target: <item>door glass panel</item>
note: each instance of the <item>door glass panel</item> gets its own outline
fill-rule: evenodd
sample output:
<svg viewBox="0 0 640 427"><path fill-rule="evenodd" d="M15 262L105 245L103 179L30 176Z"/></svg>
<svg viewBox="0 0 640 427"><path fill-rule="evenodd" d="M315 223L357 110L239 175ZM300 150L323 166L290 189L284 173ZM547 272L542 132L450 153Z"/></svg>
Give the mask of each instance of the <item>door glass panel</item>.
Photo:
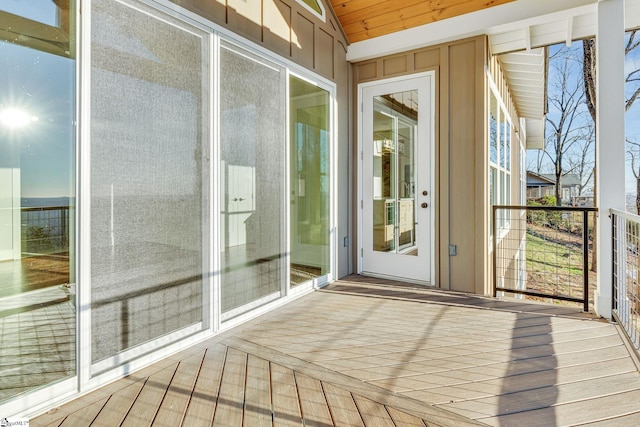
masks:
<svg viewBox="0 0 640 427"><path fill-rule="evenodd" d="M17 395L75 375L76 358L75 251L74 231L75 223L75 68L74 31L70 22L75 13L74 2L39 1L0 1L0 22L7 31L0 31L0 335L1 342L0 361L0 402Z"/></svg>
<svg viewBox="0 0 640 427"><path fill-rule="evenodd" d="M295 77L290 77L291 146L290 151L291 175L290 174L291 209L290 245L291 249L290 284L294 286L320 276L329 274L329 214L330 210L329 139L329 92Z"/></svg>
<svg viewBox="0 0 640 427"><path fill-rule="evenodd" d="M408 91L374 97L373 104L373 193L373 251L399 253L414 256L418 255L415 230L416 190L416 150L418 110L417 91Z"/></svg>
<svg viewBox="0 0 640 427"><path fill-rule="evenodd" d="M229 316L237 315L251 308L250 303L258 304L279 297L284 277L283 239L285 174L284 167L286 116L285 111L286 81L283 69L231 44L223 43L220 52L220 125L221 154L220 177L221 188L220 239L222 271L221 282L221 311Z"/></svg>
<svg viewBox="0 0 640 427"><path fill-rule="evenodd" d="M113 356L125 350L189 326L204 327L204 271L208 270L204 248L208 238L208 156L202 155L209 152L209 57L208 34L141 4L134 8L120 2L101 0L94 0L92 4L91 111L91 307L92 362L96 362Z"/></svg>

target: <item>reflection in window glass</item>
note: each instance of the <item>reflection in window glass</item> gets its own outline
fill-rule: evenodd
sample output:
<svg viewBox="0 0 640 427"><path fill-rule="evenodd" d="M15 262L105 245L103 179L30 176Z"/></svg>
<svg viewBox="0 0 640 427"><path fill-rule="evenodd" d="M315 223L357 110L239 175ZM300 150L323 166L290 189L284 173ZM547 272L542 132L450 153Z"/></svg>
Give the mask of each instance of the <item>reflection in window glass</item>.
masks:
<svg viewBox="0 0 640 427"><path fill-rule="evenodd" d="M293 286L329 273L329 243L330 203L329 192L330 186L329 163L329 92L292 76L290 80L291 147L290 151L291 173L290 177L291 199L291 223L290 236L291 258L291 273L290 282Z"/></svg>
<svg viewBox="0 0 640 427"><path fill-rule="evenodd" d="M511 130L510 123L505 120L504 137L505 144L504 148L505 162L505 166L506 170L510 171L511 167Z"/></svg>
<svg viewBox="0 0 640 427"><path fill-rule="evenodd" d="M490 207L491 207L497 204L497 171L495 167L490 167L489 185L489 189ZM490 223L489 225L491 232L493 231L492 224L493 216L492 212L489 217L490 219Z"/></svg>
<svg viewBox="0 0 640 427"><path fill-rule="evenodd" d="M0 335L2 339L0 401L7 400L19 394L75 375L75 278L74 274L75 162L75 63L72 43L73 33L68 27L53 27L58 20L68 23L70 4L61 10L52 1L1 1L0 6L0 21L10 28L25 28L16 24L23 17L50 23L34 22L30 24L30 32L57 33L62 41L43 50L43 40L24 34L0 33L0 296L3 308L0 312ZM43 18L38 20L34 15L40 14Z"/></svg>
<svg viewBox="0 0 640 427"><path fill-rule="evenodd" d="M208 167L202 153L208 152L209 95L208 34L149 9L142 11L114 1L94 0L92 6L91 119L91 274L92 358L94 362L113 356L127 349L189 326L196 330L203 319L203 272L206 268L203 242L208 242L206 218Z"/></svg>
<svg viewBox="0 0 640 427"><path fill-rule="evenodd" d="M0 3L0 10L25 18L55 27L60 26L59 22L64 19L68 19L69 1L35 0L3 0ZM4 15L2 19L10 19ZM64 31L60 34L64 37Z"/></svg>
<svg viewBox="0 0 640 427"><path fill-rule="evenodd" d="M415 189L416 177L416 150L419 107L417 90L393 93L374 97L373 108L373 148L372 152L373 174L372 186L373 204L373 250L380 252L399 253L409 256L418 256L416 236L415 219L416 199Z"/></svg>
<svg viewBox="0 0 640 427"><path fill-rule="evenodd" d="M230 44L224 43L220 50L220 134L221 154L220 177L221 186L220 239L222 269L221 284L221 302L223 317L227 319L250 309L249 303L260 304L279 297L284 277L284 260L282 256L284 245L284 196L285 180L284 164L286 119L285 110L286 81L283 69Z"/></svg>
<svg viewBox="0 0 640 427"><path fill-rule="evenodd" d="M493 92L491 92L490 95L489 122L489 135L490 157L490 162L497 164L498 162L498 131L497 127L498 117L498 106L497 101Z"/></svg>

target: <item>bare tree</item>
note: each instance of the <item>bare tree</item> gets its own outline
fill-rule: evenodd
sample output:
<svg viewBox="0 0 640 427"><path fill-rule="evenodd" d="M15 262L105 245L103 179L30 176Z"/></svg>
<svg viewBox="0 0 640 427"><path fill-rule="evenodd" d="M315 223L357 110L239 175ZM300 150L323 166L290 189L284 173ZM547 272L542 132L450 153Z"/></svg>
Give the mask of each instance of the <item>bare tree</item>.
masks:
<svg viewBox="0 0 640 427"><path fill-rule="evenodd" d="M531 156L528 153L526 157L527 159L527 166L526 164L527 171L531 171L537 174L545 173L545 156L544 151L540 150L531 150L535 152L535 157Z"/></svg>
<svg viewBox="0 0 640 427"><path fill-rule="evenodd" d="M567 156L568 172L577 175L579 180L578 191L579 196L583 194L584 190L592 185L592 180L594 172L595 158L594 154L595 142L595 127L593 122L589 121L584 129L582 137L575 145L574 150Z"/></svg>
<svg viewBox="0 0 640 427"><path fill-rule="evenodd" d="M595 83L596 79L596 48L594 39L583 40L583 66L584 88L588 110L594 122L596 117L596 87ZM628 71L625 80L625 86L627 87L625 99L625 111L629 110L640 96L640 68ZM627 40L625 44L625 57L635 51L640 45L640 38L636 38L638 29L627 32Z"/></svg>
<svg viewBox="0 0 640 427"><path fill-rule="evenodd" d="M549 112L546 117L547 125L547 142L545 146L545 153L553 166L556 183L556 203L559 207L562 203L562 179L568 172L566 166L566 158L576 145L583 141L585 122L584 118L585 114L584 107L585 95L581 79L576 77L575 67L580 62L575 56L574 51L566 48L562 48L550 58L550 67L553 67L552 78L549 85L548 94Z"/></svg>
<svg viewBox="0 0 640 427"><path fill-rule="evenodd" d="M636 211L640 216L640 142L633 141L627 138L626 140L627 144L627 153L630 159L632 172L636 181Z"/></svg>
<svg viewBox="0 0 640 427"><path fill-rule="evenodd" d="M584 88L588 110L595 124L596 112L596 47L594 39L583 40L583 72ZM625 100L625 111L629 110L640 96L640 68L629 71L625 78L626 93ZM640 45L640 39L636 38L637 34L637 30L632 30L627 33L627 40L625 44L625 56L636 50ZM593 243L592 266L592 271L597 271L597 251L596 240L595 237ZM594 174L594 200L596 200L597 194L597 165L596 163ZM594 218L594 234L597 227L597 215ZM640 189L636 188L638 198L640 195Z"/></svg>

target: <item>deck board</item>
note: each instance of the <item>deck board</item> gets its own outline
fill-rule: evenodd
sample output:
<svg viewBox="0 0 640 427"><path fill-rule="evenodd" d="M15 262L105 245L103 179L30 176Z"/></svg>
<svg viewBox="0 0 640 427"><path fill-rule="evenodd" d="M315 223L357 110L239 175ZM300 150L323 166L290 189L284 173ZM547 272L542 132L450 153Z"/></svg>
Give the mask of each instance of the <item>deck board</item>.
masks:
<svg viewBox="0 0 640 427"><path fill-rule="evenodd" d="M221 426L242 425L243 417L244 396L247 354L239 351L232 348L228 348L220 388L216 410L213 421L213 426Z"/></svg>
<svg viewBox="0 0 640 427"><path fill-rule="evenodd" d="M638 401L640 401L640 390L636 390L605 396L595 399L583 400L562 405L542 408L521 413L479 419L486 424L503 426L516 425L524 419L532 425L578 425L582 423L588 423L595 419L600 419L621 414L636 412L638 408Z"/></svg>
<svg viewBox="0 0 640 427"><path fill-rule="evenodd" d="M332 417L333 421L336 426L341 426L364 427L363 421L358 411L358 409L351 394L347 391L329 383L323 383L323 387L325 395Z"/></svg>
<svg viewBox="0 0 640 427"><path fill-rule="evenodd" d="M355 395L354 399L364 423L368 426L385 427L395 427L395 425L389 414L384 406L371 400L361 396Z"/></svg>
<svg viewBox="0 0 640 427"><path fill-rule="evenodd" d="M245 397L244 412L244 427L263 427L272 425L271 395L270 382L270 369L268 361L250 354L247 361L247 373Z"/></svg>
<svg viewBox="0 0 640 427"><path fill-rule="evenodd" d="M183 421L183 425L197 427L208 427L212 423L217 400L226 353L228 348L220 344L216 344L206 350L206 353L199 371L198 377L194 387L194 391Z"/></svg>
<svg viewBox="0 0 640 427"><path fill-rule="evenodd" d="M189 404L203 359L205 355L205 350L180 362L160 408L153 422L153 426L164 427L173 427L182 423L187 408Z"/></svg>
<svg viewBox="0 0 640 427"><path fill-rule="evenodd" d="M178 366L178 363L152 375L148 378L124 420L121 427L139 427L151 425L158 411Z"/></svg>
<svg viewBox="0 0 640 427"><path fill-rule="evenodd" d="M96 427L111 427L115 425L120 425L128 413L143 387L145 382L141 380L113 394L106 403L100 413L96 418L92 425Z"/></svg>
<svg viewBox="0 0 640 427"><path fill-rule="evenodd" d="M293 427L302 425L302 420L294 375L292 370L285 368L278 364L271 363L271 385L272 389L273 421L274 427Z"/></svg>
<svg viewBox="0 0 640 427"><path fill-rule="evenodd" d="M458 427L474 425L568 425L633 426L640 424L640 377L636 363L615 326L578 310L444 292L397 282L360 278L352 282L339 281L320 291L309 294L227 332L203 342L31 420L32 427L66 423L78 426L116 424L122 419L130 425L168 424L187 426L316 426L431 426Z"/></svg>
<svg viewBox="0 0 640 427"><path fill-rule="evenodd" d="M387 407L387 410L392 419L394 423L397 427L426 427L423 421L419 418L402 411L396 409L392 407Z"/></svg>
<svg viewBox="0 0 640 427"><path fill-rule="evenodd" d="M306 426L322 427L333 426L333 422L327 404L322 386L320 381L303 374L296 373L295 377L304 424Z"/></svg>
<svg viewBox="0 0 640 427"><path fill-rule="evenodd" d="M108 399L109 398L104 398L78 411L71 414L65 418L63 422L58 425L61 427L73 427L81 425L90 425L103 408Z"/></svg>

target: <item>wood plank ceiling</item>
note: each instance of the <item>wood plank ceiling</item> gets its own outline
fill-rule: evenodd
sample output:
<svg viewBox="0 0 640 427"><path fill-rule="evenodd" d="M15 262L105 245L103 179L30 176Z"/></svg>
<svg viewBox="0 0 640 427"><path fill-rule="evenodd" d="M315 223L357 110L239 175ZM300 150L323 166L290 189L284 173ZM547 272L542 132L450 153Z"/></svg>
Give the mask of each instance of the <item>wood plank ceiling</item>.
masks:
<svg viewBox="0 0 640 427"><path fill-rule="evenodd" d="M396 32L453 17L514 1L515 0L330 0L336 14L340 21L349 40L352 43Z"/></svg>

